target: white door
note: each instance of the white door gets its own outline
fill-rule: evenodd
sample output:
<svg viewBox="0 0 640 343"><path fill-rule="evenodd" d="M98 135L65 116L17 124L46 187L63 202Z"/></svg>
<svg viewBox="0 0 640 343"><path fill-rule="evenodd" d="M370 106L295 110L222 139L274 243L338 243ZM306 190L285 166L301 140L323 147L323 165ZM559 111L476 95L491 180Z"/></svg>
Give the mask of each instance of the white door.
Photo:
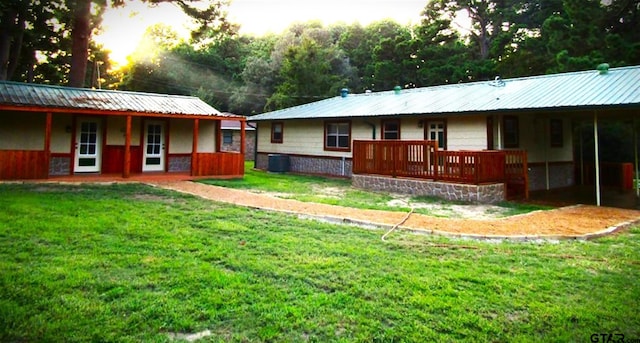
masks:
<svg viewBox="0 0 640 343"><path fill-rule="evenodd" d="M165 149L164 142L164 122L158 121L145 121L145 134L144 143L143 166L143 171L164 171L164 153Z"/></svg>
<svg viewBox="0 0 640 343"><path fill-rule="evenodd" d="M76 142L75 151L76 149L74 172L99 172L101 165L101 136L100 121L96 119L79 119L77 123Z"/></svg>

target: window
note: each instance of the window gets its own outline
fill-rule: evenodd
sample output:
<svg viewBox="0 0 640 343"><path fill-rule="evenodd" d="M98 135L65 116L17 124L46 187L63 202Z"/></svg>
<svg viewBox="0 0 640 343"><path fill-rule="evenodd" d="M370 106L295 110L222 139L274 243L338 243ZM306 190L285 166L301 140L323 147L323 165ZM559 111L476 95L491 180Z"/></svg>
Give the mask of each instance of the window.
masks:
<svg viewBox="0 0 640 343"><path fill-rule="evenodd" d="M438 142L438 148L446 151L446 122L443 120L439 121L431 121L427 123L426 132L426 139L429 140Z"/></svg>
<svg viewBox="0 0 640 343"><path fill-rule="evenodd" d="M382 139L387 140L391 140L400 139L400 121L398 120L385 120L387 121L382 121Z"/></svg>
<svg viewBox="0 0 640 343"><path fill-rule="evenodd" d="M563 147L563 123L561 119L550 119L550 147Z"/></svg>
<svg viewBox="0 0 640 343"><path fill-rule="evenodd" d="M271 128L271 143L282 143L283 141L283 123L281 122L273 122Z"/></svg>
<svg viewBox="0 0 640 343"><path fill-rule="evenodd" d="M519 124L518 117L512 116L504 116L503 118L504 130L503 128L504 134L504 148L519 148Z"/></svg>
<svg viewBox="0 0 640 343"><path fill-rule="evenodd" d="M350 150L351 132L351 122L325 122L325 150L339 150L348 151Z"/></svg>
<svg viewBox="0 0 640 343"><path fill-rule="evenodd" d="M228 145L232 145L233 143L233 132L229 130L224 130L223 133L223 144Z"/></svg>

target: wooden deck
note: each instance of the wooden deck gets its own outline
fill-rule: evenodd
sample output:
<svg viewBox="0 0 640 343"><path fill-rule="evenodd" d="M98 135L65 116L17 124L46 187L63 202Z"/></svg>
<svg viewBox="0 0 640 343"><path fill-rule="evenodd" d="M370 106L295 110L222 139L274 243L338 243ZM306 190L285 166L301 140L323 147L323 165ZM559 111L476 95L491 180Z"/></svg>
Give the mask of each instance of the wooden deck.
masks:
<svg viewBox="0 0 640 343"><path fill-rule="evenodd" d="M367 174L382 175L394 177L406 177L467 184L506 183L508 198L528 197L528 188L527 155L526 151L516 150L468 151L455 151L439 150L435 141L417 140L360 140L354 141L353 150L353 174Z"/></svg>

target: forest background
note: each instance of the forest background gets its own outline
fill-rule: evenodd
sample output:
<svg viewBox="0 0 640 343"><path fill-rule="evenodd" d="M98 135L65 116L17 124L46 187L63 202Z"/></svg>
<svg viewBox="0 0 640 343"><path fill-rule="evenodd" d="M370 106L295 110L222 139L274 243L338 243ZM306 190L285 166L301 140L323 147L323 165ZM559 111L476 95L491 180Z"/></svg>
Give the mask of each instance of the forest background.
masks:
<svg viewBox="0 0 640 343"><path fill-rule="evenodd" d="M225 1L205 1L208 7L194 6L190 1L170 0L154 2L174 2L198 24L188 39L181 38L170 26L159 24L149 28L137 50L128 59L130 63L118 69L111 68L108 51L92 39L100 30L102 14L107 7L124 6L124 0L56 0L44 2L13 0L0 3L0 79L35 83L188 95L197 96L221 111L250 115L306 103L338 95L341 88L348 88L352 93L389 90L397 86L408 88L507 78L592 69L605 61L612 67L640 64L640 0L426 0L419 24L400 24L392 20L380 20L367 25L341 23L326 25L319 21L297 22L281 33L258 36L239 33L239 26L227 20L224 9L229 3ZM454 19L461 11L470 17L470 28L461 28ZM85 68L77 68L74 79L74 64Z"/></svg>

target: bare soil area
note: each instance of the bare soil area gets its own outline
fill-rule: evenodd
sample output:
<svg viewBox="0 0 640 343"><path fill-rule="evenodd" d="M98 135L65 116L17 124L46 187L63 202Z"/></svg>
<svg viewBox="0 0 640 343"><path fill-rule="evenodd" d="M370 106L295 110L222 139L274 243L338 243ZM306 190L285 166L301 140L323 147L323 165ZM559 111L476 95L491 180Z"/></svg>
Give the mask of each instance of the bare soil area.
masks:
<svg viewBox="0 0 640 343"><path fill-rule="evenodd" d="M526 214L502 218L492 218L484 216L466 216L458 218L443 218L413 213L407 218L407 213L375 210L365 210L315 203L308 203L282 198L267 194L260 194L186 181L153 183L156 186L191 194L212 200L230 203L255 208L298 214L317 218L387 227L391 227L401 223L400 228L431 233L477 237L575 238L601 234L612 231L617 227L623 227L640 221L640 211L614 208L583 205L564 207L546 211L538 211Z"/></svg>

